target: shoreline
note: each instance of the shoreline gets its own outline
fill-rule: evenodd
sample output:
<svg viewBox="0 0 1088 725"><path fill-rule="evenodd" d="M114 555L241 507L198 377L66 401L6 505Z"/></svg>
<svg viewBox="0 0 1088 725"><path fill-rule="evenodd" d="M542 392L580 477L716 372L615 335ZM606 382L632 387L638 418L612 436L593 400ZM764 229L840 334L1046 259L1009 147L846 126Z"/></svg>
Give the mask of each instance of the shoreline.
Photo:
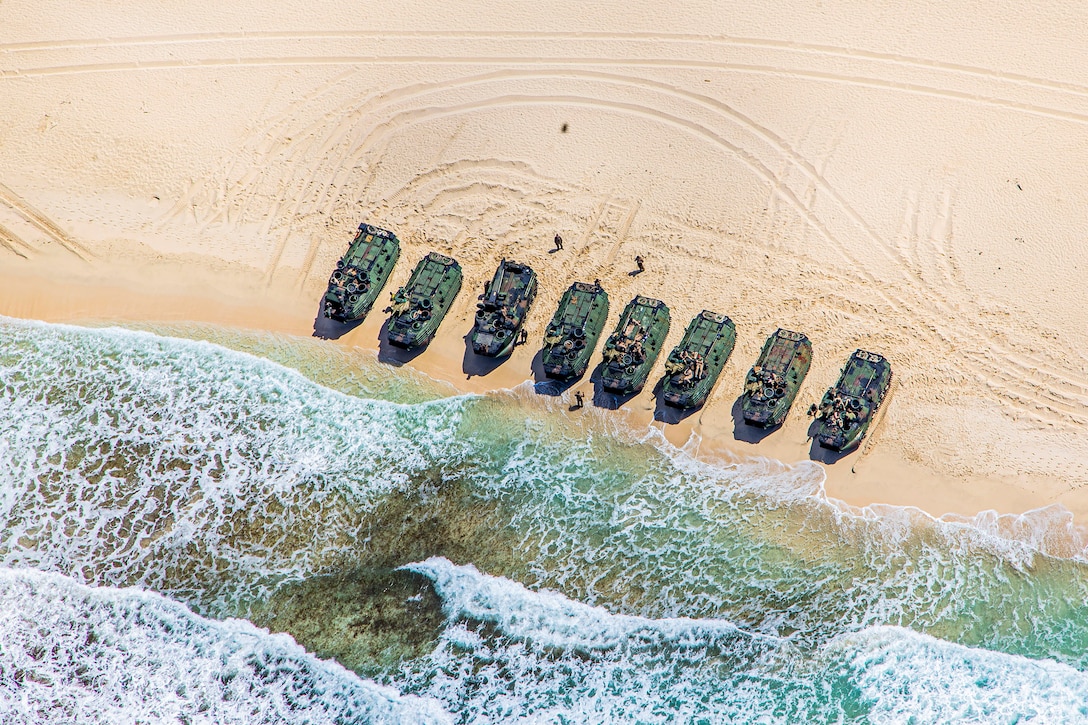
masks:
<svg viewBox="0 0 1088 725"><path fill-rule="evenodd" d="M167 265L111 263L108 283L84 266L71 265L61 295L53 287L58 261L52 260L45 275L37 264L16 274L9 270L0 271L0 315L59 323L197 323L311 337L320 297L311 291L274 283L263 289L242 272L214 272L188 261L179 275L176 262ZM1074 508L1065 500L1052 500L1008 482L978 476L958 477L902 458L889 446L881 448L882 422L878 424L858 449L832 464L816 463L826 472L825 495L854 510L885 505L914 507L936 518L962 522L994 511L1000 520L1059 503L1071 512L1078 530L1088 516L1088 506ZM624 423L636 431L654 427L673 445L706 462L766 457L789 465L809 459L808 422L800 395L784 424L755 444L737 439L731 409L734 398L724 373L704 408L673 425L655 419L651 385L621 407ZM463 340L471 327L471 284L466 284L431 345L404 364L461 392L481 393L510 389L534 379L531 363L540 343L537 334L487 374L466 374L476 362ZM384 319L377 304L365 321L342 337L326 343L379 352L379 335ZM600 356L599 342L588 374L555 399L571 404L576 390L586 394L586 407L596 406L590 375ZM538 300L530 312L530 321L541 328L553 312ZM801 388L811 396L823 393L809 377ZM650 380L660 377L664 348ZM378 300L397 287L393 277ZM893 393L881 411L896 403ZM404 277L408 271L402 261L398 270ZM612 309L607 334L618 310ZM582 411L568 410L565 415L578 416ZM222 294L224 288L236 290L235 294Z"/></svg>
<svg viewBox="0 0 1088 725"><path fill-rule="evenodd" d="M0 81L11 96L0 122L0 314L49 321L189 321L309 336L329 272L363 221L395 232L403 245L385 293L402 285L422 254L434 250L459 260L466 284L432 346L406 364L461 391L480 392L514 387L533 376L532 361L558 297L572 281L600 279L611 300L607 330L635 294L663 300L673 319L664 350L677 344L689 319L704 309L732 318L738 339L707 406L675 425L658 423L649 390L625 403L625 420L637 429L653 425L675 446L692 442L702 457L761 456L792 463L812 456L806 415L858 347L890 361L897 385L862 449L826 466L826 494L848 506L909 505L936 515L1015 514L1059 503L1088 526L1088 256L1082 229L1088 202L1075 192L1088 161L1083 63L1066 42L1068 18L997 9L828 7L786 2L769 15L719 3L671 8L638 4L590 13L580 4L558 3L503 9L474 2L453 9L378 3L361 7L332 3L318 15L194 3L167 14L80 4L26 7L1 28ZM477 290L503 257L532 266L540 286L525 328L531 341L490 373L464 350ZM737 428L733 406L764 340L779 327L805 333L813 344L813 362L785 425L765 437ZM329 344L374 350L382 315ZM665 364L660 356L649 378L656 384ZM566 393L591 392L585 379Z"/></svg>
<svg viewBox="0 0 1088 725"><path fill-rule="evenodd" d="M682 719L696 721L956 720L975 712L1006 720L1078 721L1088 697L1088 421L1088 48L1078 38L1088 7L963 3L664 3L322 2L148 4L6 0L0 41L0 303L3 422L0 666L0 690L27 721L60 711L104 720L373 718L469 722ZM883 356L893 376L864 439L846 454L819 448L811 416L857 349ZM384 341L389 300L429 252L456 259L463 280L428 347L406 352ZM365 320L343 326L320 315L328 281L363 224L394 233L400 253ZM733 322L734 345L701 408L677 411L656 398L668 359L694 318L705 313ZM544 377L541 351L556 304L573 283L599 281L609 305L584 377L564 384ZM804 334L812 359L782 425L767 431L744 424L740 403L749 371L777 329ZM474 355L468 343L480 294L502 260L532 268L537 288L521 329L528 341L500 360ZM602 390L603 348L628 304L642 296L668 307L667 331L639 394L617 397Z"/></svg>

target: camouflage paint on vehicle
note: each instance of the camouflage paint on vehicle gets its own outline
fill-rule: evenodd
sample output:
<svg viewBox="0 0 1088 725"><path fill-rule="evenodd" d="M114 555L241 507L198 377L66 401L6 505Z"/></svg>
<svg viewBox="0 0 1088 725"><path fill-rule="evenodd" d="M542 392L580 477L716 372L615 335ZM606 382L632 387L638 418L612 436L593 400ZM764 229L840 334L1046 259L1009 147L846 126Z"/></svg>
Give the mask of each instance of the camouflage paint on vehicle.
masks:
<svg viewBox="0 0 1088 725"><path fill-rule="evenodd" d="M364 319L373 306L399 257L401 243L392 232L366 224L360 224L358 233L337 265L330 278L322 310L324 316L339 322L350 322Z"/></svg>
<svg viewBox="0 0 1088 725"><path fill-rule="evenodd" d="M607 391L620 394L636 393L642 389L667 336L670 323L669 309L662 301L637 295L626 307L615 330L605 344L601 378L602 386Z"/></svg>
<svg viewBox="0 0 1088 725"><path fill-rule="evenodd" d="M666 374L663 379L661 397L666 404L678 408L693 408L705 403L734 347L736 336L734 324L727 316L704 310L692 320L679 344L672 350L665 363Z"/></svg>
<svg viewBox="0 0 1088 725"><path fill-rule="evenodd" d="M858 349L851 355L834 387L828 389L820 403L817 416L821 423L816 435L819 446L836 451L843 451L858 445L865 436L876 413L890 388L892 377L891 366L885 358L878 354Z"/></svg>
<svg viewBox="0 0 1088 725"><path fill-rule="evenodd" d="M522 327L529 308L537 292L537 278L535 272L527 265L502 259L491 282L477 305L474 327L470 334L470 343L476 354L492 357L508 355L513 349L518 334Z"/></svg>
<svg viewBox="0 0 1088 725"><path fill-rule="evenodd" d="M741 403L742 417L746 423L760 427L773 427L782 423L794 401L811 363L812 344L804 334L780 328L768 338L755 364L746 377Z"/></svg>
<svg viewBox="0 0 1088 725"><path fill-rule="evenodd" d="M462 272L460 266L454 259L432 251L418 263L407 283L393 295L388 324L388 338L390 343L398 347L410 349L427 345L432 339L460 289L462 281Z"/></svg>
<svg viewBox="0 0 1088 725"><path fill-rule="evenodd" d="M584 375L607 318L609 307L609 296L599 284L576 282L565 291L549 324L543 341L542 358L544 373L548 378L565 381Z"/></svg>

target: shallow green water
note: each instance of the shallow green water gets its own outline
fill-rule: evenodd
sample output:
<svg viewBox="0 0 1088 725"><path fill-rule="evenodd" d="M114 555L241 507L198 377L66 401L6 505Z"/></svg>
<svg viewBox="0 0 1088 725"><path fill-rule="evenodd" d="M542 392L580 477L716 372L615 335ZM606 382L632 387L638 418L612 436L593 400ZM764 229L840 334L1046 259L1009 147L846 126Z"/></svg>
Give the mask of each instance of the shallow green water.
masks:
<svg viewBox="0 0 1088 725"><path fill-rule="evenodd" d="M608 410L571 417L525 387L484 396L458 396L421 376L318 341L197 327L163 328L175 338L115 329L84 329L11 321L0 322L0 454L0 560L8 568L53 572L96 586L140 586L186 604L205 617L246 617L403 694L416 696L394 719L445 715L454 721L875 721L1058 721L1078 717L1088 698L1083 670L1088 663L1088 570L1082 562L1045 557L1027 545L902 509L863 519L824 500L818 466L758 460L728 465L698 463L651 432L628 432ZM70 606L95 609L97 590L79 590ZM55 609L55 597L23 598Z"/></svg>

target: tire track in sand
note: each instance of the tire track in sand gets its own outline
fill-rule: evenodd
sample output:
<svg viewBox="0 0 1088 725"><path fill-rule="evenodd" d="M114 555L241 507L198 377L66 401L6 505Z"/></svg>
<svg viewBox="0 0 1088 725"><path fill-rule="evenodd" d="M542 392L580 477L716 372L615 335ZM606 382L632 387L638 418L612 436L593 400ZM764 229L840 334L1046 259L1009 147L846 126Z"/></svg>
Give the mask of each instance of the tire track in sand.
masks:
<svg viewBox="0 0 1088 725"><path fill-rule="evenodd" d="M423 206L424 212L455 203L460 200L477 196L483 191L496 194L508 201L516 200L520 205L536 206L541 210L546 209L537 197L561 192L570 188L538 174L528 163L491 158L476 160L462 160L446 163L414 177L406 184L385 198L380 208L371 214L371 218L388 218L406 197ZM304 285L311 275L321 247L330 240L315 236L306 261L299 273L299 284ZM526 181L517 189L508 181L512 178ZM535 191L529 187L538 187Z"/></svg>
<svg viewBox="0 0 1088 725"><path fill-rule="evenodd" d="M1009 84L1030 85L1076 96L1085 96L1085 89L1074 84L1060 83L981 68L976 68L889 54L868 53L828 46L802 46L755 39L719 39L712 41L740 46L772 48L792 52L802 51L814 55L831 55L850 59L861 57L880 62L891 68L915 67L933 69L948 73L968 75ZM873 87L882 87L902 91L929 93L976 102L995 103L1013 109L1085 123L1086 115L1038 105L1025 104L1005 99L974 95L938 87L829 73L795 72L784 66L761 66L757 64L713 63L704 66L755 72L780 73ZM423 57L423 61L436 63L511 62L509 58L498 59L491 57L474 59L434 57ZM663 34L645 34L640 37L624 36L646 41L703 42L707 40L696 37L670 37ZM306 58L283 57L268 59L255 58L243 61L256 63L279 62L290 64L304 63ZM694 67L690 61L678 62L666 59L647 64L656 67ZM355 56L363 62L407 62L412 56L378 58ZM544 60L553 63L581 63L594 61L584 58ZM186 61L181 64L208 67L216 65L215 58L194 63ZM238 65L238 59L222 60L221 65ZM140 69L166 66L152 64L136 64ZM597 59L598 64L617 63L616 59ZM161 38L150 38L146 41L152 45L161 44ZM287 33L277 37L299 38L299 33ZM338 62L337 58L317 58L321 62ZM233 40L250 40L252 36L236 36ZM50 44L35 44L34 50L41 50ZM6 45L3 51L10 52L20 50ZM79 41L82 47L94 44L90 41ZM107 41L119 46L127 41ZM190 37L186 42L194 42L201 39ZM625 59L623 63L628 66L636 65ZM221 34L216 39L221 41L228 39ZM598 37L617 37L616 35L604 34ZM30 50L30 45L24 45L21 49ZM110 64L106 64L96 69L103 70ZM484 34L480 38L495 37ZM515 58L512 62L526 62ZM538 33L527 35L541 37ZM93 65L84 68L94 70ZM54 42L53 48L60 47ZM51 70L43 67L43 72Z"/></svg>
<svg viewBox="0 0 1088 725"><path fill-rule="evenodd" d="M506 70L437 83L423 84L396 90L383 96L380 104L367 108L368 116L373 116L383 107L471 86L514 81L552 80L566 82L573 78L625 86L638 91L648 91L698 106L751 133L789 161L796 170L823 193L891 259L895 259L895 251L833 187L813 164L795 151L788 143L768 128L715 99L679 89L671 85L630 76L588 71L579 72L561 71L544 72ZM396 130L406 125L492 107L515 104L536 105L551 103L605 107L655 119L703 138L739 157L804 218L853 263L859 263L846 246L819 223L809 206L792 190L779 183L779 176L738 143L730 142L720 133L701 123L659 110L663 103L622 103L584 96L562 98L561 94L534 96L509 94L502 100L488 100L453 106L432 105L425 108L401 111L376 126L351 156L344 159L340 167L354 167L364 156Z"/></svg>
<svg viewBox="0 0 1088 725"><path fill-rule="evenodd" d="M1066 420L1072 420L1079 423L1083 420L1084 402L1079 398L1070 401L1059 396L1040 394L1038 386L1019 383L1016 377L1003 374L1003 367L1017 369L1020 365L1010 350L995 344L993 336L971 332L969 341L979 346L988 344L1000 354L1001 359L996 362L983 357L969 356L965 358L973 361L974 375L978 380L1018 407L1038 415L1039 411L1051 411ZM918 309L933 308L929 294L918 293L910 300L889 294L882 296L900 314L906 314L918 320L917 330L926 330L927 317L917 313ZM943 342L947 354L966 346L945 334L938 334L938 338ZM532 99L524 98L493 99L483 104L472 104L472 110L509 101L516 103L529 103ZM446 107L427 111L432 116L455 113L465 109ZM388 121L382 126L386 135L405 125ZM1047 373L1055 378L1075 383L1067 370L1064 374ZM575 103L585 99L564 98L558 102ZM804 205L793 199L794 208L800 210ZM950 215L950 209L944 209L945 219ZM955 329L957 325L949 325L948 329ZM402 115L414 113L406 110ZM1026 374L1031 370L1020 370ZM417 115L412 121L420 120ZM936 331L930 323L929 328Z"/></svg>
<svg viewBox="0 0 1088 725"><path fill-rule="evenodd" d="M28 223L46 236L49 240L57 243L83 261L88 262L93 259L93 255L84 247L75 241L46 215L39 211L28 202L4 184L0 183L0 202ZM9 243L23 247L29 250L35 247L8 229L4 229L7 233L3 235L7 238Z"/></svg>
<svg viewBox="0 0 1088 725"><path fill-rule="evenodd" d="M356 160L362 157L367 151L380 145L381 141L410 123L456 113L478 110L487 106L497 107L509 103L560 103L581 102L605 105L600 99L587 99L557 98L550 95L546 100L528 97L518 98L492 99L467 105L463 104L461 108L441 107L436 108L432 107L426 111L414 110L403 111L378 125L353 156ZM448 90L453 84L448 82L422 88L402 89L383 98L383 105L389 106L392 101L400 101L409 97ZM885 299L893 308L899 311L918 309L917 300L906 300L902 298L893 298L889 295ZM499 74L487 74L486 78L473 78L466 82L477 83L486 80L499 80L508 78L516 72L505 71ZM979 377L991 385L996 371L989 364ZM826 183L826 179L810 169L807 175L813 181ZM794 197L791 206L800 211L808 206ZM1027 395L1012 396L1014 400L1025 400ZM955 344L946 337L942 336L943 341L950 345ZM769 181L773 174L763 173L764 178ZM833 236L824 231L825 237L835 241ZM709 129L703 127L701 132L713 134ZM900 249L891 253L898 258ZM736 145L732 145L730 150L740 150ZM524 77L527 73L519 73L519 77ZM463 86L465 82L459 82L458 86ZM925 301L926 297L922 296L921 301ZM920 325L919 329L926 329Z"/></svg>
<svg viewBox="0 0 1088 725"><path fill-rule="evenodd" d="M477 44L504 40L547 41L551 46L556 41L581 42L626 42L658 48L671 45L725 47L769 50L791 55L838 58L853 63L862 60L899 69L911 68L982 79L1006 84L1023 86L1088 98L1088 86L986 67L894 53L879 52L864 48L740 36L653 32L601 32L571 33L540 31L297 31L252 31L169 34L120 38L74 39L0 44L0 57L9 57L24 53L147 46L214 44L252 44L273 41L295 44L299 41L358 40L382 41L391 39L424 40L430 44L437 40L472 40ZM532 56L547 61L547 56L536 54ZM633 53L637 57L646 57L646 53Z"/></svg>
<svg viewBox="0 0 1088 725"><path fill-rule="evenodd" d="M688 69L734 71L855 86L943 98L972 104L989 105L1057 120L1088 124L1088 113L1070 111L1029 102L1012 100L993 95L938 87L916 82L891 81L879 78L764 64L689 60L636 60L589 56L579 57L556 57L536 60L518 56L451 57L427 55L375 56L348 55L306 56L229 57L182 61L176 60L132 61L0 70L0 79L72 74L187 69L330 65L383 65L437 64L464 66L495 65L505 67L528 64L578 67L591 66L632 68Z"/></svg>
<svg viewBox="0 0 1088 725"><path fill-rule="evenodd" d="M33 247L23 240L16 234L5 226L0 223L0 244L10 252L23 259L28 259L30 254L32 253Z"/></svg>

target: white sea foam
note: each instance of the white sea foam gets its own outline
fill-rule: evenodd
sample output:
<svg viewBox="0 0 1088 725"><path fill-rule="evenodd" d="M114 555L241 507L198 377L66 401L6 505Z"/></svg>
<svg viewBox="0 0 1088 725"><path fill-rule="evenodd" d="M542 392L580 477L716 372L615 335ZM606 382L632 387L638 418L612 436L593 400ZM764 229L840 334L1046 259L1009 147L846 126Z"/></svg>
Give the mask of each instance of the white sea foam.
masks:
<svg viewBox="0 0 1088 725"><path fill-rule="evenodd" d="M242 620L210 621L197 616L184 606L154 594L129 589L89 588L57 574L2 568L0 572L0 721L7 724L56 722L165 723L442 723L450 720L436 702L416 697L405 697L388 687L360 679L335 663L310 656L287 635L272 635Z"/></svg>
<svg viewBox="0 0 1088 725"><path fill-rule="evenodd" d="M914 509L892 507L880 517L873 508L857 512L830 503L822 493L822 472L813 464L790 466L766 460L717 464L700 461L659 441L644 441L577 430L573 434L512 412L503 397L475 402L465 425L481 437L472 445L484 476L473 483L483 497L504 502L507 518L496 523L519 535L521 543L507 560L492 569L539 589L553 589L592 605L603 604L613 611L657 619L681 617L730 619L751 632L796 639L814 647L840 633L886 624L905 625L985 646L1042 657L1056 656L1076 666L1088 665L1080 625L1069 628L1068 617L1087 615L1088 577L1081 563L1046 558L1030 545L956 522L937 521Z"/></svg>
<svg viewBox="0 0 1088 725"><path fill-rule="evenodd" d="M606 651L625 646L634 641L645 647L680 643L698 631L703 638L763 637L743 633L733 624L725 620L678 618L653 620L642 617L610 613L604 608L573 601L555 592L534 592L515 582L499 577L482 574L472 565L456 566L443 557L434 557L422 562L409 564L402 568L428 576L443 601L443 609L448 618L455 620L467 619L494 624L510 637L533 642L542 646L583 651Z"/></svg>
<svg viewBox="0 0 1088 725"><path fill-rule="evenodd" d="M827 496L825 488L826 473L822 467L810 460L789 464L756 456L703 460L697 458L700 440L695 432L683 447L676 447L655 428L651 428L643 439L669 458L678 469L705 478L721 478L722 470L741 474L731 477L733 483L780 504L799 501L828 510L841 521L844 529L851 529L862 523L888 543L897 544L916 535L919 529L931 530L954 547L967 543L977 550L985 549L1005 559L1018 568L1030 569L1037 554L1086 560L1086 532L1074 523L1072 513L1058 503L1019 514L999 514L994 511L983 511L973 516L949 514L937 518L917 507L880 504L857 507Z"/></svg>
<svg viewBox="0 0 1088 725"><path fill-rule="evenodd" d="M376 350L330 344L319 338L290 335L266 331L235 329L200 323L158 323L131 327L170 337L207 341L223 347L244 352L282 365L299 372L320 385L355 397L396 401L402 403L418 403L458 396L457 388L448 382L438 380L410 366L394 366L381 363Z"/></svg>
<svg viewBox="0 0 1088 725"><path fill-rule="evenodd" d="M809 683L788 680L789 659L797 654L784 640L745 633L727 620L671 618L660 620L611 613L550 592L535 592L505 578L484 575L471 566L456 566L439 557L404 567L431 578L442 599L448 622L437 650L425 661L408 667L404 677L408 690L441 699L449 710L466 722L691 722L703 717L715 721L748 720L751 714L772 714L776 708L796 713L813 694Z"/></svg>
<svg viewBox="0 0 1088 725"><path fill-rule="evenodd" d="M615 614L568 599L553 592L533 592L520 584L435 558L405 567L433 579L448 618L442 646L431 656L430 671L416 677L416 691L438 697L463 718L479 723L519 718L534 722L583 722L695 720L761 722L838 722L843 720L886 723L951 722L1076 722L1088 716L1088 675L1066 665L959 645L897 627L879 626L840 636L823 646L805 649L781 639L755 636L724 620L652 619Z"/></svg>
<svg viewBox="0 0 1088 725"><path fill-rule="evenodd" d="M408 679L419 692L443 691L447 704L461 698L501 721L504 698L483 702L497 688L517 691L510 713L571 712L567 690L605 708L582 718L600 721L602 712L651 720L670 710L734 716L757 703L804 715L830 684L813 675L797 676L792 650L816 652L835 636L893 623L988 647L1087 666L1088 579L1081 563L1040 557L1034 544L965 523L935 521L912 509L850 511L825 500L819 467L762 461L706 463L668 446L657 433L617 435L607 429L565 430L566 417L530 415L503 397L460 397L409 407L341 395L280 366L210 345L119 331L3 323L6 344L0 357L0 514L0 562L62 571L84 581L152 587L220 615L248 596L261 596L280 583L364 564L369 516L384 499L402 494L435 522L456 521L445 533L482 567L528 585L515 593L510 582L472 584L478 573L431 568L436 579L448 578L448 606L463 600L430 665ZM458 490L438 511L427 491ZM446 545L447 539L423 537L423 548ZM669 696L667 687L678 687L693 704ZM496 601L492 613L474 608L477 601ZM534 594L532 588L561 591L566 596Z"/></svg>
<svg viewBox="0 0 1088 725"><path fill-rule="evenodd" d="M6 352L0 356L0 534L0 563L60 571L88 582L140 585L206 603L241 596L286 578L308 576L357 545L361 517L386 493L401 489L440 462L456 461L460 450L454 438L467 397L409 406L355 398L317 386L293 370L216 346L115 329L98 330L3 322Z"/></svg>
<svg viewBox="0 0 1088 725"><path fill-rule="evenodd" d="M812 461L788 463L757 456L719 456L709 459L698 456L701 440L694 432L685 445L678 447L666 439L658 425L635 429L625 411L610 411L590 407L575 425L590 442L596 435L623 444L651 447L668 459L671 467L699 485L728 487L727 497L750 495L758 498L759 504L791 509L791 515L824 519L836 530L838 538L863 545L867 542L895 549L911 546L921 535L935 540L933 545L968 556L995 555L1021 572L1035 568L1039 556L1069 558L1088 564L1086 531L1075 524L1071 512L1057 504L1018 514L1000 514L987 510L972 517L948 515L937 518L915 507L884 505L856 507L826 496L824 468ZM535 395L533 383L525 383L507 391L494 391L490 397L527 404L554 412L562 411L571 402L569 394L558 398ZM575 443L572 447L585 453L586 460L592 466L594 452Z"/></svg>
<svg viewBox="0 0 1088 725"><path fill-rule="evenodd" d="M1050 660L1037 660L954 644L898 627L877 627L840 637L830 645L826 654L835 666L841 666L869 704L871 722L894 723L978 722L985 723L1068 723L1088 721L1088 674Z"/></svg>

